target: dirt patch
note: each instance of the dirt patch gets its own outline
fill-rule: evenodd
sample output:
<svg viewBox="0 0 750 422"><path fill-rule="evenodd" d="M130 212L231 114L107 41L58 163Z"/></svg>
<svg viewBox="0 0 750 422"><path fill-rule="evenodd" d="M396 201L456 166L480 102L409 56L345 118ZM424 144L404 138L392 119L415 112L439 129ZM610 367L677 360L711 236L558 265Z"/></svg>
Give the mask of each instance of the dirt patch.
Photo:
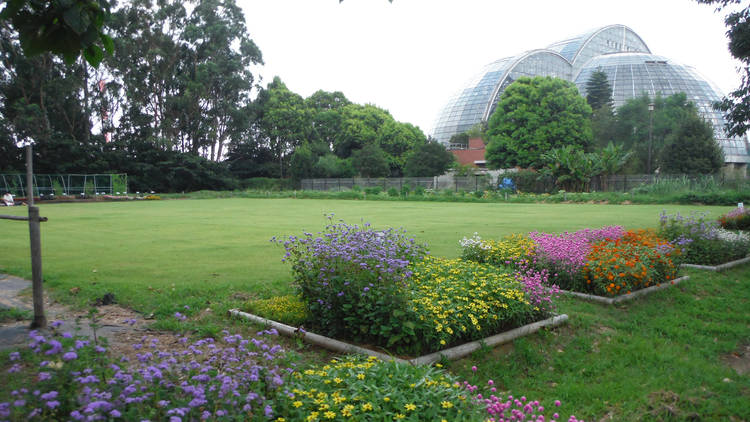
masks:
<svg viewBox="0 0 750 422"><path fill-rule="evenodd" d="M739 375L750 374L750 343L739 347L737 351L725 355L720 358L723 363L735 370Z"/></svg>
<svg viewBox="0 0 750 422"><path fill-rule="evenodd" d="M698 421L702 420L701 416L697 413L684 411L680 406L690 405L690 400L686 400L680 397L677 393L670 391L657 391L649 394L648 415L657 420L671 420Z"/></svg>

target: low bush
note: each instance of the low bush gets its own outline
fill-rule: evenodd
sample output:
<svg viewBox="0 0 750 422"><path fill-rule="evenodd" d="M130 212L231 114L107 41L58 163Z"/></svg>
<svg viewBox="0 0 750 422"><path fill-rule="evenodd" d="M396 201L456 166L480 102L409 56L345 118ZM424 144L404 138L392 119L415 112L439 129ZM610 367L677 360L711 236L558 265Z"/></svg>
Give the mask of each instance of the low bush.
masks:
<svg viewBox="0 0 750 422"><path fill-rule="evenodd" d="M664 212L660 215L659 228L659 235L673 242L683 249L683 262L702 265L717 265L745 257L750 253L750 240L747 235L730 232L719 227L719 222L707 219L705 214L692 214L688 216L683 216L678 213L673 215Z"/></svg>
<svg viewBox="0 0 750 422"><path fill-rule="evenodd" d="M362 420L449 421L554 420L560 417L556 412L562 404L557 399L545 408L538 400L529 400L525 397L504 396L499 393L492 380L482 387L462 382L438 368L426 366L413 366L381 361L373 357L348 356L333 361L329 364L293 373L290 378L287 395L280 395L277 404L279 412L287 416L289 421L311 421L328 420L335 421ZM567 421L576 422L576 417L572 416Z"/></svg>
<svg viewBox="0 0 750 422"><path fill-rule="evenodd" d="M718 220L719 223L722 228L730 230L743 230L747 231L750 230L750 208L739 207L724 215L720 216Z"/></svg>
<svg viewBox="0 0 750 422"><path fill-rule="evenodd" d="M674 279L679 267L681 249L659 237L652 231L625 231L619 226L610 226L599 229L585 229L570 233L554 234L533 232L528 235L513 235L499 241L483 240L476 234L470 239L464 238L461 242L464 258L479 262L488 262L501 272L513 269L517 278L534 305L542 309L552 309L549 297L555 293L557 288L601 295L614 295L628 293L634 290Z"/></svg>
<svg viewBox="0 0 750 422"><path fill-rule="evenodd" d="M55 333L48 335L33 331L28 349L10 354L11 365L4 389L10 395L0 398L0 419L23 420L266 420L275 415L273 401L287 373L281 347L268 342L274 331L259 332L257 337L246 339L241 336L225 334L221 340L205 339L192 342L185 338L178 339L179 346L160 347L158 340L143 338L141 343L134 344L135 360L131 362L126 357L116 360L107 354L107 349L87 339L75 337L69 333Z"/></svg>
<svg viewBox="0 0 750 422"><path fill-rule="evenodd" d="M261 299L248 302L244 308L251 313L264 316L269 319L287 324L295 327L303 324L308 318L308 316L305 304L299 296L293 295L286 295L282 296L278 296L267 299Z"/></svg>
<svg viewBox="0 0 750 422"><path fill-rule="evenodd" d="M481 338L543 318L552 311L550 290L541 286L538 279L518 277L512 271L498 272L496 268L469 261L427 257L426 247L407 237L404 232L391 229L374 231L369 225L353 226L342 223L330 223L321 234L306 233L300 238L294 236L276 241L286 248L285 259L291 261L296 286L306 307L309 319L304 325L324 335L387 348L394 352L414 355L439 350L449 345Z"/></svg>
<svg viewBox="0 0 750 422"><path fill-rule="evenodd" d="M422 259L426 253L426 247L417 243L402 231L391 229L374 231L368 223L361 226L332 222L332 216L328 216L329 223L323 232L317 234L305 233L303 237L291 236L285 239L274 240L286 248L285 260L291 261L295 283L310 316L309 327L325 335L373 344L394 345L406 346L408 342L415 341L411 327L402 325L407 300L401 293L401 289L411 275L410 263Z"/></svg>
<svg viewBox="0 0 750 422"><path fill-rule="evenodd" d="M659 237L651 230L626 231L619 239L607 239L593 244L582 272L586 284L573 286L574 290L594 293L599 295L614 296L620 294L628 294L636 290L676 279L679 267L680 248Z"/></svg>

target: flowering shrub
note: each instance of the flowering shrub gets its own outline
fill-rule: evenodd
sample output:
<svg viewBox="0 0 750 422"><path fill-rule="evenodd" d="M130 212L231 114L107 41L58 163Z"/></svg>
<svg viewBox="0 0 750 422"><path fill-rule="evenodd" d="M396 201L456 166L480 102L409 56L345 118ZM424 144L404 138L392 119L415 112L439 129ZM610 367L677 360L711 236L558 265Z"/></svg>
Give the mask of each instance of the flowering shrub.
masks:
<svg viewBox="0 0 750 422"><path fill-rule="evenodd" d="M408 289L405 293L409 299L409 306L415 317L414 322L404 322L416 325L415 333L420 340L421 349L416 352L433 351L437 343L442 346L481 338L537 320L546 315L545 311L533 305L524 289L524 285L515 280L513 274L500 272L493 267L459 259L450 260L442 258L428 257L412 266L414 273Z"/></svg>
<svg viewBox="0 0 750 422"><path fill-rule="evenodd" d="M631 291L672 280L676 277L680 265L675 259L680 256L681 250L665 240L657 237L653 231L647 230L627 231L622 237L616 240L607 239L593 245L588 261L584 266L583 273L586 284L576 290L611 296L631 293Z"/></svg>
<svg viewBox="0 0 750 422"><path fill-rule="evenodd" d="M491 421L542 420L547 414L552 421L560 416L546 409L539 402L520 398L496 396L497 390L492 381L480 388L467 382L462 383L442 370L434 367L401 365L394 362L384 362L372 357L347 356L324 366L293 373L284 395L280 395L277 405L279 412L285 415L284 421L318 421L325 420L338 421L351 420L466 421L487 420ZM562 404L556 400L552 409L556 409ZM568 421L577 421L573 415Z"/></svg>
<svg viewBox="0 0 750 422"><path fill-rule="evenodd" d="M535 255L536 243L527 236L516 234L505 237L499 241L491 240L482 240L476 232L471 238L464 237L459 243L462 247L462 259L473 261L480 263L487 263L496 266L505 266L514 267L521 264L528 263L529 259Z"/></svg>
<svg viewBox="0 0 750 422"><path fill-rule="evenodd" d="M581 269L586 262L593 243L606 239L618 239L623 235L623 228L619 226L609 226L599 229L584 229L572 233L566 232L558 235L536 232L530 232L529 237L538 244L537 251L536 264L558 274L563 273L571 277L579 273Z"/></svg>
<svg viewBox="0 0 750 422"><path fill-rule="evenodd" d="M102 420L113 419L134 420L266 420L275 414L271 404L288 371L283 369L281 347L267 342L267 336L275 334L272 330L259 332L257 338L246 339L241 336L225 334L221 340L205 339L191 342L186 338L178 339L183 346L165 351L159 349L158 340L145 338L133 347L136 351L136 361L130 362L126 357L117 362L106 354L106 349L83 338L75 338L69 333L46 335L33 331L28 349L10 354L12 365L7 371L14 379L25 383L17 386L0 405L0 419L21 420Z"/></svg>
<svg viewBox="0 0 750 422"><path fill-rule="evenodd" d="M329 222L324 231L317 234L305 233L303 237L291 236L283 240L271 239L285 246L286 253L284 258L291 261L296 286L311 317L307 326L325 335L367 343L381 344L385 338L388 346L395 344L406 346L416 340L412 327L403 325L404 311L407 307L406 298L401 292L412 273L410 264L421 259L427 254L426 247L407 237L403 231L393 229L373 230L368 223L361 226L330 222L333 216L328 216Z"/></svg>
<svg viewBox="0 0 750 422"><path fill-rule="evenodd" d="M741 235L735 236L721 229L718 222L707 219L706 214L694 214L686 217L679 214L672 215L662 212L659 225L659 235L673 242L683 249L684 261L692 264L715 265L746 257L750 250L750 242Z"/></svg>
<svg viewBox="0 0 750 422"><path fill-rule="evenodd" d="M557 286L569 290L607 295L623 294L658 283L674 279L680 262L682 250L666 240L658 237L653 231L624 231L621 226L611 226L598 229L585 229L570 233L552 234L533 232L527 237L515 236L509 239L529 239L533 244L529 246L523 245L524 257L514 263L516 281L520 282L531 304L545 311L553 310L552 298L559 291ZM476 235L470 239L464 239L464 255L477 259L485 259L486 254L472 253L477 244L486 245L492 244Z"/></svg>
<svg viewBox="0 0 750 422"><path fill-rule="evenodd" d="M732 230L750 230L750 209L743 207L742 208L738 207L724 215L720 216L718 220L719 223L722 228Z"/></svg>
<svg viewBox="0 0 750 422"><path fill-rule="evenodd" d="M307 232L303 238L291 237L284 242L287 253L285 258L292 260L295 279L310 318L304 325L329 336L381 346L398 353L419 354L439 350L450 344L481 338L540 319L552 311L550 290L531 277L527 283L510 273L498 273L497 269L470 261L430 258L423 247L400 232L392 230L376 231L367 225L360 227L341 224L328 224L325 232L316 236ZM521 262L521 254L529 254L531 240L518 236L492 243L493 259L503 255L503 262Z"/></svg>

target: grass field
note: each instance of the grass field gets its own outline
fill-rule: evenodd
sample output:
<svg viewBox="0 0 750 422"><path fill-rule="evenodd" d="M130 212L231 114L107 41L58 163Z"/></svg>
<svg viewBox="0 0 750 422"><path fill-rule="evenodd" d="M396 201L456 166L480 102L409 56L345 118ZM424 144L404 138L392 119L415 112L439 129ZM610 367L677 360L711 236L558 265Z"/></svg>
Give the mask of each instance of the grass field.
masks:
<svg viewBox="0 0 750 422"><path fill-rule="evenodd" d="M322 230L327 212L350 223L368 221L377 227L402 226L419 239L428 243L433 255L455 257L459 252L458 240L475 232L487 238L534 230L555 232L615 224L633 228L656 226L660 211L677 212L704 211L715 217L731 207L543 204L480 204L273 199L218 199L41 205L41 214L50 220L42 225L45 280L59 299L82 306L107 292L113 292L118 302L145 314L154 313L159 327L170 327L169 315L187 305L197 310L209 306L217 311L214 320L197 320L188 326L201 330L205 324L230 324L219 312L253 297L268 297L291 291L289 266L280 262L282 249L269 243L270 237ZM719 274L691 271L692 280L625 306L609 307L562 298L559 311L571 315L570 325L521 340L495 350L485 350L448 365L452 372L482 383L492 378L503 390L535 397L558 397L587 420L750 420L750 375L738 375L722 362L750 342L750 266ZM28 233L25 223L0 220L0 270L29 278ZM25 207L0 210L1 213L25 214ZM317 352L307 346L298 350L303 355L314 356ZM469 369L473 364L481 369L474 375ZM73 286L80 289L76 295L68 293Z"/></svg>
<svg viewBox="0 0 750 422"><path fill-rule="evenodd" d="M582 205L578 204L474 204L273 199L215 199L41 205L41 215L50 218L42 227L44 274L50 286L59 290L80 289L75 300L84 303L112 291L120 303L147 314L170 315L179 303L198 306L209 297L212 302L222 302L236 294L266 297L289 292L290 270L280 261L283 249L268 242L272 236L316 232L324 227L327 212L350 223L369 222L378 227L403 227L418 239L428 243L433 255L453 257L459 254L458 240L475 232L487 238L534 230L553 232L616 224L632 228L655 226L663 209L673 212L706 211L714 215L729 211L728 207ZM27 277L30 273L27 227L21 222L0 220L4 240L0 245L0 270ZM17 214L26 212L23 207L7 209Z"/></svg>

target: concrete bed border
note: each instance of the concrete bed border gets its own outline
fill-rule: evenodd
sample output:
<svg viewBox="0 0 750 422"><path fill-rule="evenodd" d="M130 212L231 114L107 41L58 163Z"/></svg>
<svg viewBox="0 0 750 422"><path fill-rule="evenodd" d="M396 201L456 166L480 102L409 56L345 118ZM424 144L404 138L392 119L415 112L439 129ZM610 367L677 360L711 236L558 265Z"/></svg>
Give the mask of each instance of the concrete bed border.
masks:
<svg viewBox="0 0 750 422"><path fill-rule="evenodd" d="M718 265L714 266L694 264L682 264L681 267L690 268L720 272L725 270L745 263L750 262L750 256L743 258Z"/></svg>
<svg viewBox="0 0 750 422"><path fill-rule="evenodd" d="M235 309L231 309L227 312L233 316L244 318L262 325L271 327L277 330L280 334L291 337L298 337L305 341L333 351L345 353L358 353L376 357L385 361L394 361L414 365L425 365L440 361L443 357L452 360L461 358L485 346L491 347L509 342L523 336L531 334L545 327L555 327L563 324L569 319L566 314L556 315L550 318L532 323L498 334L479 340L473 341L447 349L410 359L402 359L383 353L306 331L281 323Z"/></svg>
<svg viewBox="0 0 750 422"><path fill-rule="evenodd" d="M663 289L671 287L689 279L689 276L682 276L671 281L652 286L632 292L631 293L614 297L607 297L571 291L565 290L560 290L560 293L591 301L597 302L609 305L613 305L617 303L628 301L651 293Z"/></svg>

